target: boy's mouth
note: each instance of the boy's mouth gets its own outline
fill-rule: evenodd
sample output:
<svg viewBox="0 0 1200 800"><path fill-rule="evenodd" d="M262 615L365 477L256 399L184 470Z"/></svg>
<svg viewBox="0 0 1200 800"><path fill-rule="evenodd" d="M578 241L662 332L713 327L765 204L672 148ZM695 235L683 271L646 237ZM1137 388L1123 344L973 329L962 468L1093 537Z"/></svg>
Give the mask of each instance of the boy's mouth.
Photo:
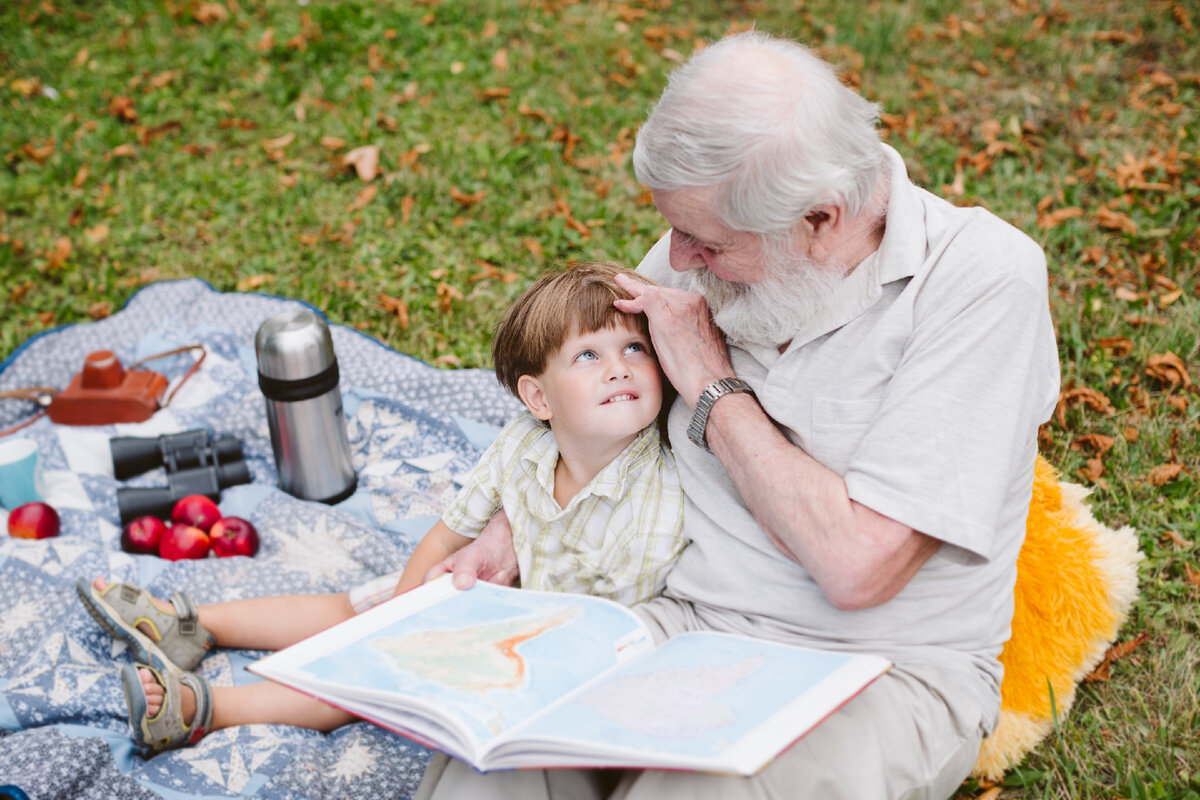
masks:
<svg viewBox="0 0 1200 800"><path fill-rule="evenodd" d="M638 399L638 395L631 392L624 392L612 396L606 399L602 404L608 404L626 401L630 401Z"/></svg>

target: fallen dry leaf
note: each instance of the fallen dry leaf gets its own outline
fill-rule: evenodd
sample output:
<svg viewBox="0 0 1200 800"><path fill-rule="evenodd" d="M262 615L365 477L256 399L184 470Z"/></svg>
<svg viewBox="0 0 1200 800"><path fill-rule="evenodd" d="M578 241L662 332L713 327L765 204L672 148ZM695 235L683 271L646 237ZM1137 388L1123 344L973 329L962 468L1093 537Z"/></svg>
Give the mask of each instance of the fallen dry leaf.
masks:
<svg viewBox="0 0 1200 800"><path fill-rule="evenodd" d="M437 299L436 303L439 311L444 314L450 313L453 301L463 299L463 294L456 288L445 282L439 282L436 288Z"/></svg>
<svg viewBox="0 0 1200 800"><path fill-rule="evenodd" d="M493 19L487 19L481 32L482 38L494 38L499 32L499 26Z"/></svg>
<svg viewBox="0 0 1200 800"><path fill-rule="evenodd" d="M64 236L59 238L55 241L54 248L47 257L47 268L53 270L61 267L72 252L72 244L70 238Z"/></svg>
<svg viewBox="0 0 1200 800"><path fill-rule="evenodd" d="M1074 451L1089 449L1102 456L1108 452L1115 444L1115 440L1113 437L1100 434L1087 434L1075 438L1069 448Z"/></svg>
<svg viewBox="0 0 1200 800"><path fill-rule="evenodd" d="M1051 229L1061 224L1069 219L1082 217L1084 212L1081 208L1075 207L1065 207L1049 213L1039 215L1037 221L1038 226L1043 229Z"/></svg>
<svg viewBox="0 0 1200 800"><path fill-rule="evenodd" d="M1137 233L1137 227L1133 220L1125 213L1102 207L1094 215L1097 222L1102 228L1121 231L1133 235Z"/></svg>
<svg viewBox="0 0 1200 800"><path fill-rule="evenodd" d="M124 144L116 147L104 156L105 160L109 160L119 158L126 158L137 159L137 151L131 144Z"/></svg>
<svg viewBox="0 0 1200 800"><path fill-rule="evenodd" d="M285 149L295 140L296 136L294 133L288 133L277 137L263 140L262 145L264 149L269 153L273 153L280 152Z"/></svg>
<svg viewBox="0 0 1200 800"><path fill-rule="evenodd" d="M320 144L325 148L332 151L340 150L345 147L345 140L339 137L331 136L325 136L320 139Z"/></svg>
<svg viewBox="0 0 1200 800"><path fill-rule="evenodd" d="M1149 633L1143 632L1130 640L1112 645L1106 652L1101 662L1084 678L1084 682L1100 682L1107 681L1110 676L1110 669L1112 664L1126 657L1151 638Z"/></svg>
<svg viewBox="0 0 1200 800"><path fill-rule="evenodd" d="M193 11L193 18L202 24L209 25L227 19L229 15L229 11L224 5L214 2L205 2L197 5Z"/></svg>
<svg viewBox="0 0 1200 800"><path fill-rule="evenodd" d="M274 29L269 27L265 30L256 43L255 48L261 52L267 52L271 50L275 47L275 42Z"/></svg>
<svg viewBox="0 0 1200 800"><path fill-rule="evenodd" d="M111 315L112 311L111 303L108 301L100 301L90 305L87 312L90 318L97 320L105 318Z"/></svg>
<svg viewBox="0 0 1200 800"><path fill-rule="evenodd" d="M131 97L125 96L116 96L112 100L105 112L121 122L128 123L136 122L138 115Z"/></svg>
<svg viewBox="0 0 1200 800"><path fill-rule="evenodd" d="M1146 476L1146 480L1154 486L1162 486L1177 478L1181 473L1183 469L1183 465L1178 463L1170 463L1157 466L1151 469Z"/></svg>
<svg viewBox="0 0 1200 800"><path fill-rule="evenodd" d="M381 293L377 296L383 308L397 318L399 326L406 331L409 326L409 309L407 304L404 300Z"/></svg>
<svg viewBox="0 0 1200 800"><path fill-rule="evenodd" d="M506 72L509 68L508 53L506 48L500 48L493 56L491 60L491 64L494 69L499 72Z"/></svg>
<svg viewBox="0 0 1200 800"><path fill-rule="evenodd" d="M344 156L342 162L345 167L353 167L360 180L367 182L374 180L379 175L379 168L380 148L375 145L365 145L353 149Z"/></svg>
<svg viewBox="0 0 1200 800"><path fill-rule="evenodd" d="M1185 563L1185 570L1188 583L1193 587L1193 596L1200 596L1200 570L1193 569L1191 565Z"/></svg>
<svg viewBox="0 0 1200 800"><path fill-rule="evenodd" d="M486 195L485 189L472 194L466 194L457 188L452 186L450 192L451 198L464 208L472 207L482 201Z"/></svg>
<svg viewBox="0 0 1200 800"><path fill-rule="evenodd" d="M1169 387L1180 387L1187 390L1193 382L1185 365L1180 357L1171 351L1160 354L1154 354L1149 357L1147 363L1146 374Z"/></svg>
<svg viewBox="0 0 1200 800"><path fill-rule="evenodd" d="M349 205L347 210L352 213L360 210L366 207L373 199L377 192L377 186L371 185L364 188Z"/></svg>
<svg viewBox="0 0 1200 800"><path fill-rule="evenodd" d="M1184 539L1177 531L1171 530L1163 532L1160 538L1163 542L1170 541L1176 547L1180 549L1186 549L1192 546L1193 541Z"/></svg>
<svg viewBox="0 0 1200 800"><path fill-rule="evenodd" d="M1110 355L1116 357L1122 357L1128 355L1133 349L1133 342L1126 337L1116 336L1112 337L1102 337L1095 340L1095 345L1101 348Z"/></svg>
<svg viewBox="0 0 1200 800"><path fill-rule="evenodd" d="M245 292L254 290L274 281L274 276L267 274L260 274L245 277L239 280L236 285L237 292Z"/></svg>
<svg viewBox="0 0 1200 800"><path fill-rule="evenodd" d="M98 244L106 239L110 231L109 225L100 223L95 226L84 230L85 237L93 244Z"/></svg>
<svg viewBox="0 0 1200 800"><path fill-rule="evenodd" d="M407 223L410 221L414 205L415 205L415 198L411 195L406 195L401 201L401 210L402 222Z"/></svg>
<svg viewBox="0 0 1200 800"><path fill-rule="evenodd" d="M85 183L88 177L90 171L88 165L84 164L77 172L72 183L74 189L80 189Z"/></svg>
<svg viewBox="0 0 1200 800"><path fill-rule="evenodd" d="M1116 412L1112 404L1107 396L1096 390L1086 387L1073 387L1062 390L1055 413L1060 425L1065 427L1065 410L1070 406L1082 403L1092 410L1107 415L1111 415Z"/></svg>

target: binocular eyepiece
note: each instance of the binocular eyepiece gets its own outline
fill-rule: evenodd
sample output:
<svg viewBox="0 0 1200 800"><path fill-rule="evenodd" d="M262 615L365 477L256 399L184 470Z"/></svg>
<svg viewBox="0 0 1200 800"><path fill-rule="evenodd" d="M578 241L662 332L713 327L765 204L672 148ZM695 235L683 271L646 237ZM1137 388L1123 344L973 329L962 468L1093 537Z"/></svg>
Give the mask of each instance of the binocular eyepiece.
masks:
<svg viewBox="0 0 1200 800"><path fill-rule="evenodd" d="M176 502L190 494L202 494L218 502L221 490L229 486L248 483L252 480L239 443L234 437L226 436L211 439L206 431L199 429L156 437L114 437L110 441L115 477L121 481L160 466L166 468L168 487L121 487L116 490L121 526L141 516L152 516L168 519Z"/></svg>
<svg viewBox="0 0 1200 800"><path fill-rule="evenodd" d="M225 435L212 440L204 429L196 429L173 434L166 434L156 437L114 437L109 441L115 476L118 480L124 480L161 466L169 473L190 468L212 466L242 461L243 455L240 443L233 437Z"/></svg>

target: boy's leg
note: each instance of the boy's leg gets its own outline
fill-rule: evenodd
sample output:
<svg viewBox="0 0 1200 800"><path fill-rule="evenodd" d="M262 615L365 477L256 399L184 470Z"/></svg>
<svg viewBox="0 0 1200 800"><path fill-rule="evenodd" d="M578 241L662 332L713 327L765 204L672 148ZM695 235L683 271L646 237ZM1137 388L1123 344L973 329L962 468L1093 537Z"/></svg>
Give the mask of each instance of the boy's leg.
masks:
<svg viewBox="0 0 1200 800"><path fill-rule="evenodd" d="M211 687L213 714L209 731L249 724L283 724L327 732L355 720L352 715L313 698L273 682L266 680L242 686L230 687ZM140 669L139 675L146 700L146 713L148 717L156 717L164 701L164 689L147 669ZM183 724L190 725L194 716L196 703L192 688L181 684L179 688Z"/></svg>
<svg viewBox="0 0 1200 800"><path fill-rule="evenodd" d="M215 636L219 646L233 648L276 650L286 647L353 616L355 612L346 593L339 594L274 596L253 598L200 606L198 613L201 624Z"/></svg>
<svg viewBox="0 0 1200 800"><path fill-rule="evenodd" d="M196 610L200 624L215 637L219 646L236 648L276 650L289 646L332 625L350 618L356 613L347 593L319 595L296 595L253 598L201 606ZM175 613L174 604L157 598L153 602L168 613ZM101 577L92 582L97 590L102 591L109 583ZM137 627L152 639L154 632L144 624Z"/></svg>

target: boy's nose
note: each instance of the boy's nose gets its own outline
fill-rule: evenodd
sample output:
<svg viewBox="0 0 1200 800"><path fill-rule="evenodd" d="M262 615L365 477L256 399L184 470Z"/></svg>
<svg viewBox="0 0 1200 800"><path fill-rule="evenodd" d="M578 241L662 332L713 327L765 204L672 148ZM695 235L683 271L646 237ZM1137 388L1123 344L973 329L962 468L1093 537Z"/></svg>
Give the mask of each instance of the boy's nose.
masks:
<svg viewBox="0 0 1200 800"><path fill-rule="evenodd" d="M614 359L609 362L608 367L608 379L611 381L630 378L631 372L622 359Z"/></svg>

